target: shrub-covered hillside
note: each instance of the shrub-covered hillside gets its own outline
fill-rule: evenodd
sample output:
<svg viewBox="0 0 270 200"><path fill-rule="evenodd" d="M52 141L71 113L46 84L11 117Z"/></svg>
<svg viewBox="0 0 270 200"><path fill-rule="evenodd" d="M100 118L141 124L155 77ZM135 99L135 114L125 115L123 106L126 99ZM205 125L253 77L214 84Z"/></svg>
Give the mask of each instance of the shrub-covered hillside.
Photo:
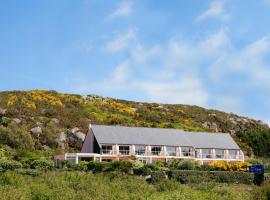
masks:
<svg viewBox="0 0 270 200"><path fill-rule="evenodd" d="M70 94L64 94L53 91L37 90L31 91L9 91L0 93L0 155L11 156L15 157L27 155L32 153L41 154L52 155L55 151L76 150L80 149L85 136L89 123L96 124L121 125L133 126L171 128L183 129L189 131L198 131L227 132L231 133L241 147L250 155L253 153L258 156L265 157L270 156L270 132L268 126L259 121L240 116L230 113L226 113L215 110L209 110L196 106L149 103L141 103L102 97L94 95L83 96Z"/></svg>

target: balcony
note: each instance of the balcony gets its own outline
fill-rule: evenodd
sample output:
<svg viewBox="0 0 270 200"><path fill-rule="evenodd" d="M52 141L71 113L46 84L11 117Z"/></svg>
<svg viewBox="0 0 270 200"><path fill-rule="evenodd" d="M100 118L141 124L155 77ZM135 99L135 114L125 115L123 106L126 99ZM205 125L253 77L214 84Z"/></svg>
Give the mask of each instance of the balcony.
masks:
<svg viewBox="0 0 270 200"><path fill-rule="evenodd" d="M223 154L216 154L215 158L218 159L224 159L225 157L225 155Z"/></svg>
<svg viewBox="0 0 270 200"><path fill-rule="evenodd" d="M168 151L164 154L167 156L176 156L176 154L177 156L176 151Z"/></svg>
<svg viewBox="0 0 270 200"><path fill-rule="evenodd" d="M130 153L130 151L128 150L119 150L119 154L122 155L129 155Z"/></svg>
<svg viewBox="0 0 270 200"><path fill-rule="evenodd" d="M194 155L190 152L181 152L180 155L180 157L192 157Z"/></svg>
<svg viewBox="0 0 270 200"><path fill-rule="evenodd" d="M101 152L101 154L109 155L113 155L117 153L116 152L112 150L102 149Z"/></svg>
<svg viewBox="0 0 270 200"><path fill-rule="evenodd" d="M146 155L146 154L145 150L135 150L135 155L142 155L142 156Z"/></svg>

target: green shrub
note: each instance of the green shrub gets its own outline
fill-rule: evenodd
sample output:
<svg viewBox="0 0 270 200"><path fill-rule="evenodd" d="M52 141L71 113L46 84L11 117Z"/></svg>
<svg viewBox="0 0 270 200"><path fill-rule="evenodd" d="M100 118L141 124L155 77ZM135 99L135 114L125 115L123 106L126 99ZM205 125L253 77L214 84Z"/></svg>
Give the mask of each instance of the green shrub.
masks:
<svg viewBox="0 0 270 200"><path fill-rule="evenodd" d="M131 172L132 170L132 162L123 160L124 161L115 161L111 162L111 169L110 167L109 171L120 171L126 173L133 173Z"/></svg>
<svg viewBox="0 0 270 200"><path fill-rule="evenodd" d="M142 167L137 169L134 169L134 174L144 176L151 175L152 171L153 170L146 165Z"/></svg>
<svg viewBox="0 0 270 200"><path fill-rule="evenodd" d="M200 166L199 170L204 171L214 171L214 168L208 164L204 164Z"/></svg>
<svg viewBox="0 0 270 200"><path fill-rule="evenodd" d="M52 170L54 167L53 162L46 160L34 160L31 164L31 168L33 169L48 170Z"/></svg>
<svg viewBox="0 0 270 200"><path fill-rule="evenodd" d="M144 166L144 164L140 161L136 160L132 160L131 162L132 164L132 168L135 170L140 168Z"/></svg>
<svg viewBox="0 0 270 200"><path fill-rule="evenodd" d="M72 167L74 170L81 171L88 171L88 162L82 161L77 164L72 165L71 169Z"/></svg>
<svg viewBox="0 0 270 200"><path fill-rule="evenodd" d="M181 187L181 185L175 180L163 179L159 181L156 185L157 191L162 192L169 191L169 192L178 190L179 192L179 189L183 189L179 187Z"/></svg>
<svg viewBox="0 0 270 200"><path fill-rule="evenodd" d="M41 175L41 173L32 169L19 169L15 171L19 174L26 175L33 177L36 177Z"/></svg>
<svg viewBox="0 0 270 200"><path fill-rule="evenodd" d="M183 160L178 164L177 169L182 170L194 170L196 165L195 166L195 162L190 160Z"/></svg>
<svg viewBox="0 0 270 200"><path fill-rule="evenodd" d="M102 172L103 171L107 171L110 167L110 163L108 162L104 162L90 161L87 165L89 171L92 171L94 173Z"/></svg>
<svg viewBox="0 0 270 200"><path fill-rule="evenodd" d="M262 160L253 158L254 159L249 159L245 161L253 165L262 164L263 164L263 161Z"/></svg>
<svg viewBox="0 0 270 200"><path fill-rule="evenodd" d="M172 159L174 160L170 161L169 166L170 169L177 169L178 166L181 161L182 160Z"/></svg>
<svg viewBox="0 0 270 200"><path fill-rule="evenodd" d="M252 173L244 172L240 172L236 171L232 172L220 171L204 171L184 170L174 170L169 172L169 177L177 180L182 183L200 183L209 182L230 183L237 183L248 184L252 184L254 179L254 175Z"/></svg>
<svg viewBox="0 0 270 200"><path fill-rule="evenodd" d="M161 168L159 167L164 167L165 166L163 161L159 160L155 163L155 165L156 167Z"/></svg>
<svg viewBox="0 0 270 200"><path fill-rule="evenodd" d="M270 182L266 182L266 183L262 185L263 186L257 188L253 194L253 199L256 200L269 200L270 198Z"/></svg>
<svg viewBox="0 0 270 200"><path fill-rule="evenodd" d="M10 160L0 159L0 171L5 171L10 170L12 171L16 169L22 168L22 164L19 162Z"/></svg>
<svg viewBox="0 0 270 200"><path fill-rule="evenodd" d="M270 173L270 163L266 163L264 166L265 170L266 173Z"/></svg>
<svg viewBox="0 0 270 200"><path fill-rule="evenodd" d="M152 172L151 175L151 181L152 183L161 182L159 181L163 180L167 178L167 174L163 171L154 171L156 172Z"/></svg>

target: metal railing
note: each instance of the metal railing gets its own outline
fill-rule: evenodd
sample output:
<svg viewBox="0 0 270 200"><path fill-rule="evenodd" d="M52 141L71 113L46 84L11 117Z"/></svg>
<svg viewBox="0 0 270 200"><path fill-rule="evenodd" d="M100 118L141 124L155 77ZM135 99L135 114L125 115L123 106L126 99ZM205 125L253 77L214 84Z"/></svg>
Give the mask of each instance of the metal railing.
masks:
<svg viewBox="0 0 270 200"><path fill-rule="evenodd" d="M190 157L194 156L193 153L189 152L180 152L180 157Z"/></svg>
<svg viewBox="0 0 270 200"><path fill-rule="evenodd" d="M135 150L135 155L144 155L142 156L146 155L146 151L140 150Z"/></svg>
<svg viewBox="0 0 270 200"><path fill-rule="evenodd" d="M166 151L165 154L167 156L176 156L176 154L177 156L176 151Z"/></svg>
<svg viewBox="0 0 270 200"><path fill-rule="evenodd" d="M119 150L119 154L122 155L129 155L130 153L130 151L128 150Z"/></svg>
<svg viewBox="0 0 270 200"><path fill-rule="evenodd" d="M116 151L104 149L101 149L101 154L109 155L113 155L116 154Z"/></svg>
<svg viewBox="0 0 270 200"><path fill-rule="evenodd" d="M215 157L217 159L225 159L225 154L216 154Z"/></svg>

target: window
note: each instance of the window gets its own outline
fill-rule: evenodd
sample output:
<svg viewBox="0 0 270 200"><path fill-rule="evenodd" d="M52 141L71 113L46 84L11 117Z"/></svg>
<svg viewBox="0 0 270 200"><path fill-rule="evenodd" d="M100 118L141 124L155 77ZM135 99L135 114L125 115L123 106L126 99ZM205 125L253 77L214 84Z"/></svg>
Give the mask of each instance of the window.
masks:
<svg viewBox="0 0 270 200"><path fill-rule="evenodd" d="M130 149L129 151L130 147L128 146L119 146L119 154L125 155L129 155Z"/></svg>
<svg viewBox="0 0 270 200"><path fill-rule="evenodd" d="M76 164L76 157L68 157L65 159L74 164Z"/></svg>
<svg viewBox="0 0 270 200"><path fill-rule="evenodd" d="M228 155L229 159L237 159L237 150L230 150L228 151L229 153L229 157Z"/></svg>
<svg viewBox="0 0 270 200"><path fill-rule="evenodd" d="M188 147L181 147L181 156L186 157L187 157L191 156L192 148Z"/></svg>
<svg viewBox="0 0 270 200"><path fill-rule="evenodd" d="M141 145L135 145L135 154L138 155L144 155L145 153L145 146Z"/></svg>
<svg viewBox="0 0 270 200"><path fill-rule="evenodd" d="M166 149L166 155L169 156L176 156L176 147L172 146L167 146Z"/></svg>
<svg viewBox="0 0 270 200"><path fill-rule="evenodd" d="M102 154L112 154L112 145L102 145Z"/></svg>
<svg viewBox="0 0 270 200"><path fill-rule="evenodd" d="M211 149L202 149L202 158L211 158Z"/></svg>
<svg viewBox="0 0 270 200"><path fill-rule="evenodd" d="M161 147L157 146L153 147L151 147L151 154L154 155L160 155L161 151Z"/></svg>
<svg viewBox="0 0 270 200"><path fill-rule="evenodd" d="M222 149L215 149L215 154L217 159L224 159L224 150Z"/></svg>

